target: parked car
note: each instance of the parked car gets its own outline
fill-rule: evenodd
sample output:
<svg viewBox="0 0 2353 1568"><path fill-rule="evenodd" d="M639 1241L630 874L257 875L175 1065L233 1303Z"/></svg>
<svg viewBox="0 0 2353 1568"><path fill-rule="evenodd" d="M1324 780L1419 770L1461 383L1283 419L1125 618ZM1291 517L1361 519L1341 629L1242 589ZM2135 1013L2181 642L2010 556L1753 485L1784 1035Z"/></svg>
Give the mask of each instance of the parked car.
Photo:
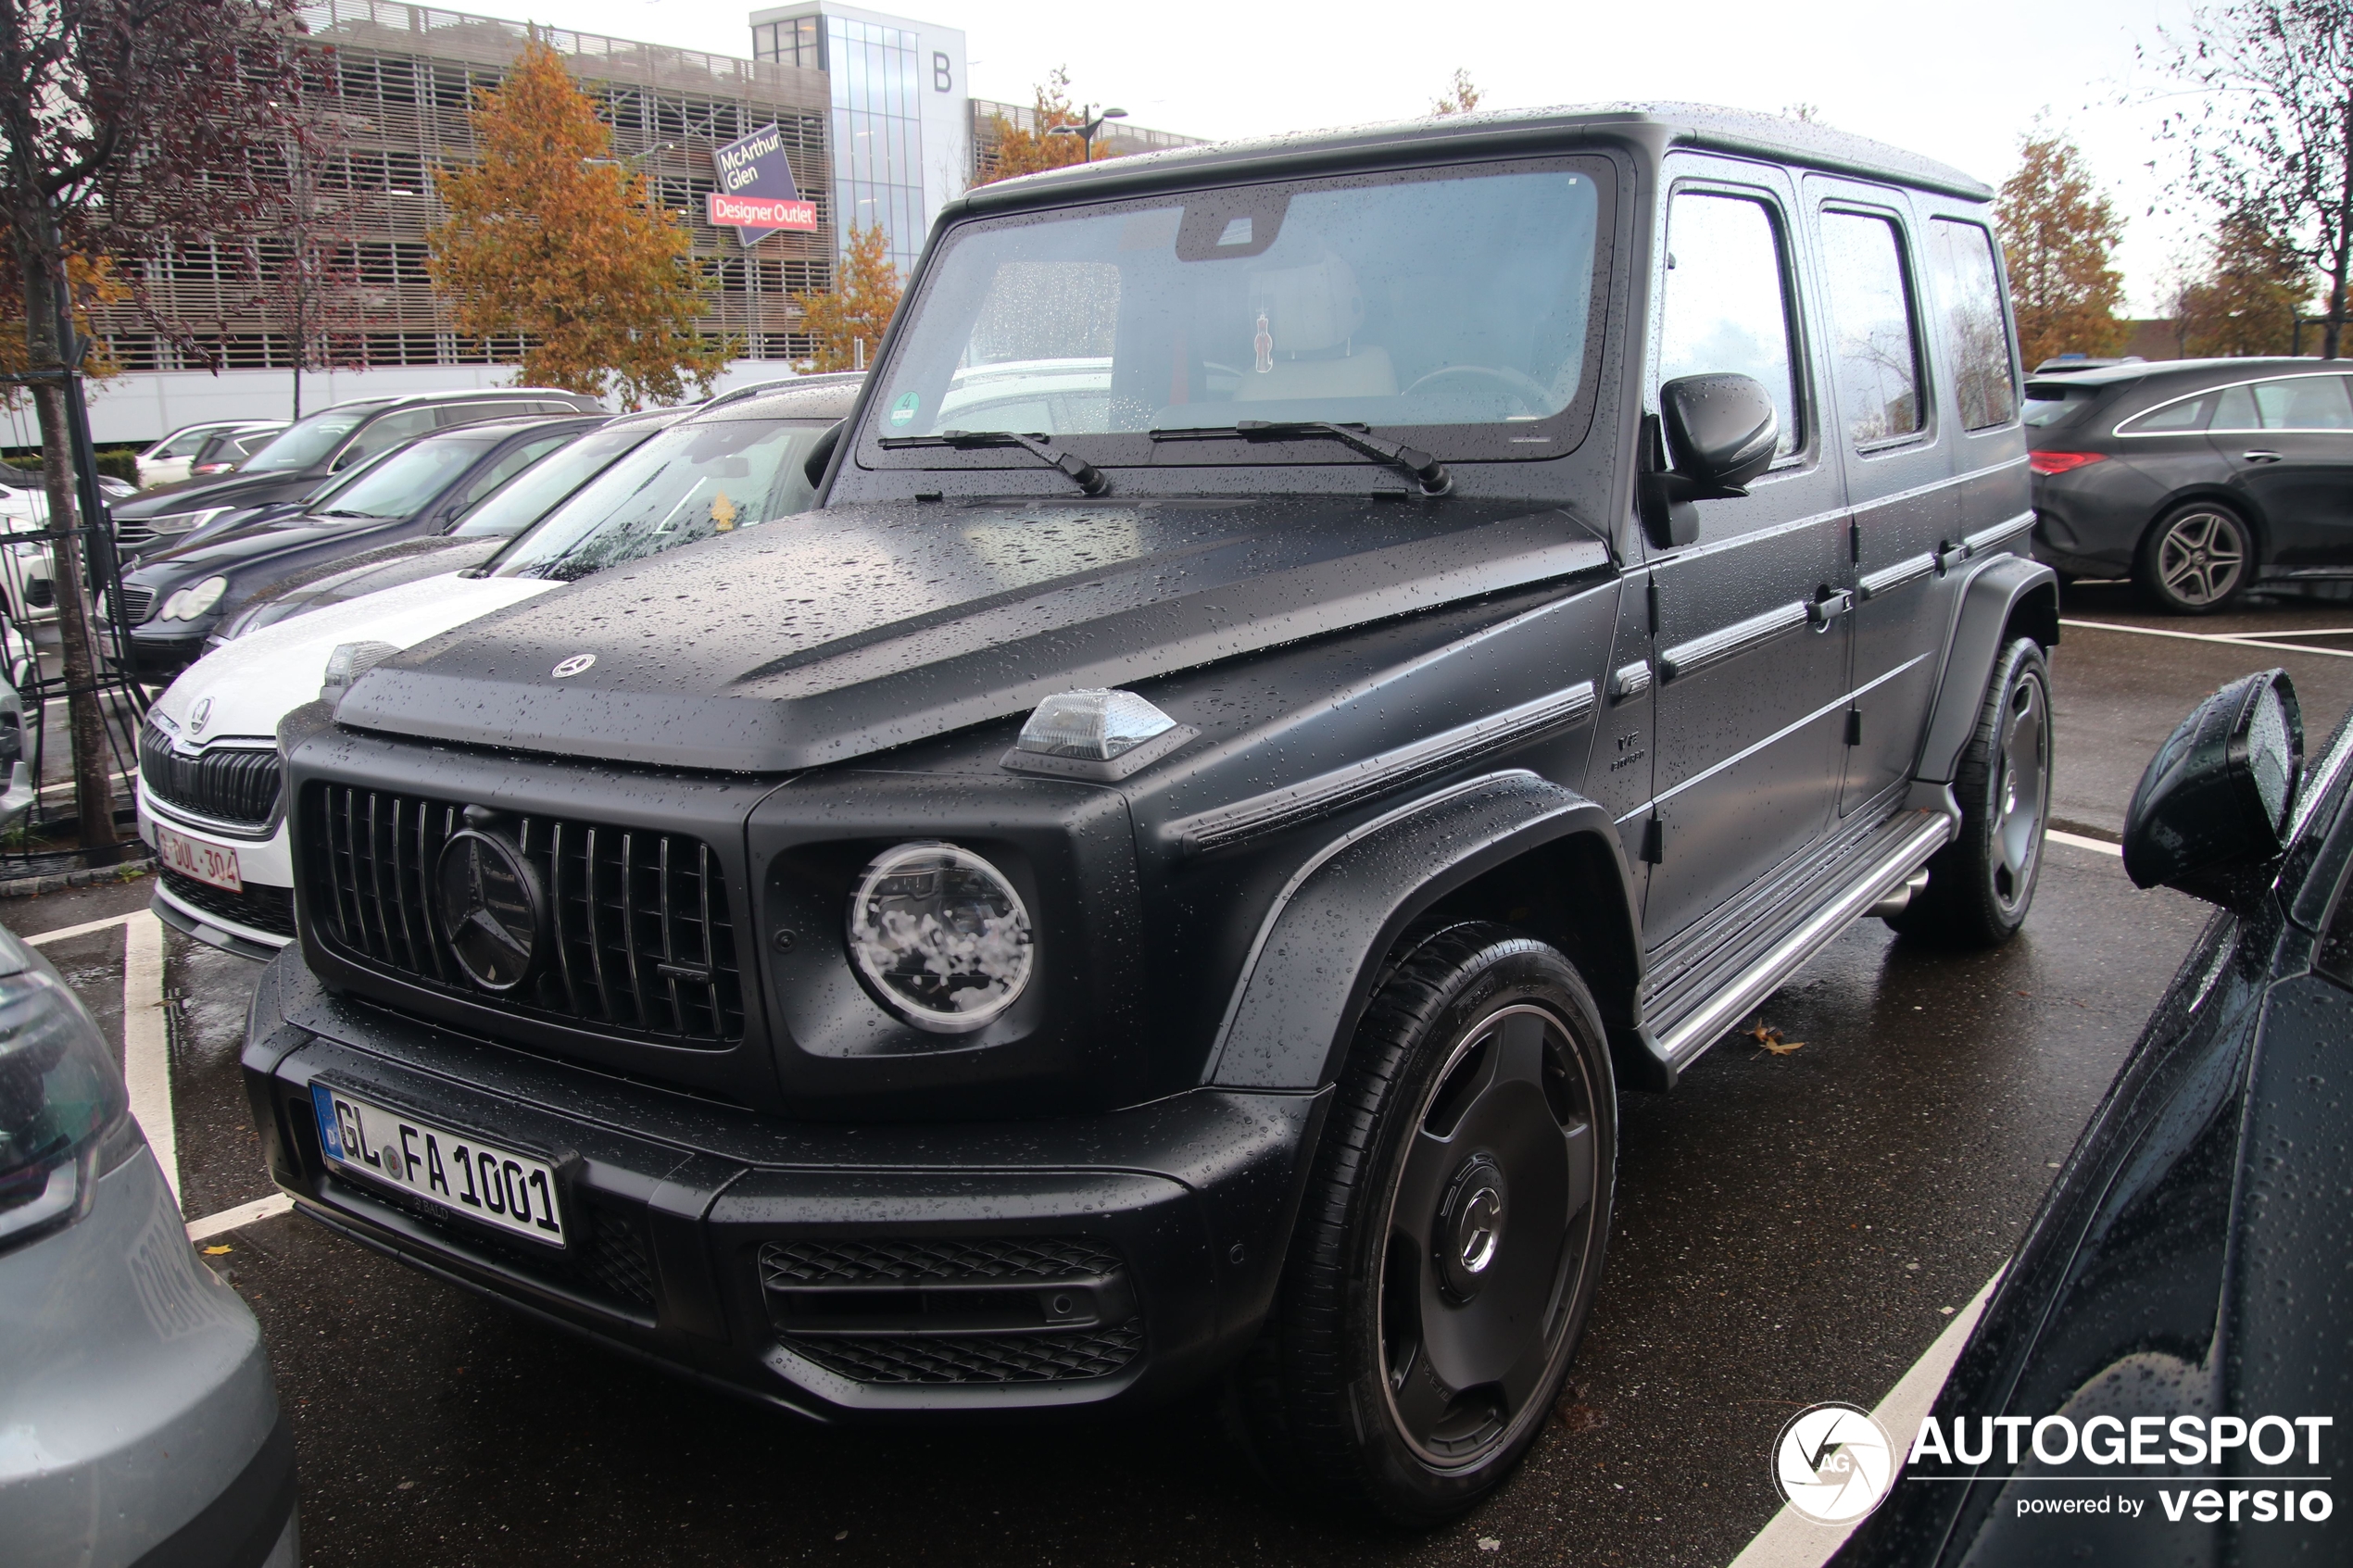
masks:
<svg viewBox="0 0 2353 1568"><path fill-rule="evenodd" d="M1947 943L2002 942L2032 903L2048 792L2056 578L2021 554L2030 522L2015 355L1985 186L1914 155L1781 119L1681 107L1504 115L1177 151L980 186L945 207L805 522L731 533L612 569L382 659L281 724L300 943L264 968L243 1059L273 1176L319 1223L597 1337L792 1411L864 1422L1136 1406L1221 1375L1278 1472L1364 1516L1425 1525L1467 1508L1504 1476L1554 1406L1603 1274L1621 1088L1661 1090L1851 921L1874 912ZM1107 395L1017 399L1026 363L1046 394L1107 354Z"/></svg>
<svg viewBox="0 0 2353 1568"><path fill-rule="evenodd" d="M2133 797L2125 829L2125 868L2138 886L2171 885L2220 908L2155 1010L2056 1181L1932 1409L1937 1441L1890 1488L1890 1499L1835 1560L1839 1564L2080 1562L2259 1564L2346 1561L2347 1526L2325 1490L2353 1404L2353 1358L2342 1331L2353 1148L2347 1136L2343 1056L2353 1029L2353 723L2344 723L2308 762L2292 684L2276 669L2234 682L2199 706L2158 752ZM2057 1510L2048 1500L2095 1495L2055 1477L2090 1475L2140 1509ZM2001 1423L2039 1434L2040 1451L2009 1452L1982 1439Z"/></svg>
<svg viewBox="0 0 2353 1568"><path fill-rule="evenodd" d="M182 1225L179 1205L132 1114L112 1047L74 994L39 952L0 930L0 1403L8 1440L0 1444L0 1528L13 1563L190 1563L291 1568L300 1562L294 1442L278 1405L258 1323L236 1293L197 1261Z"/></svg>
<svg viewBox="0 0 2353 1568"><path fill-rule="evenodd" d="M181 427L135 456L134 462L140 490L180 483L191 477L194 464L204 448L216 438L233 433L269 426L283 430L284 421L215 420Z"/></svg>
<svg viewBox="0 0 2353 1568"><path fill-rule="evenodd" d="M278 622L249 628L182 674L153 706L140 737L139 830L163 862L153 904L160 918L203 941L251 957L268 958L294 936L294 876L275 737L282 718L370 661L604 569L800 511L814 492L806 461L818 441L848 413L857 392L855 379L771 391L702 409L616 420L524 472L461 524L503 529L527 510L546 515L517 537L457 540L442 553L381 559L352 575L378 588L360 598L339 600L333 579L315 585L325 598ZM588 454L603 470L582 484L574 458L595 443L605 448ZM615 434L628 438L622 456L608 455Z"/></svg>
<svg viewBox="0 0 2353 1568"><path fill-rule="evenodd" d="M123 555L137 556L208 522L263 506L302 500L315 494L324 481L376 456L440 430L493 419L602 413L601 404L582 395L528 388L442 393L356 399L333 406L294 423L233 473L109 508Z"/></svg>
<svg viewBox="0 0 2353 1568"><path fill-rule="evenodd" d="M268 421L243 429L217 433L208 439L190 462L189 478L196 480L211 479L233 470L270 444L287 427L285 421Z"/></svg>
<svg viewBox="0 0 2353 1568"><path fill-rule="evenodd" d="M2035 510L2034 554L2069 576L2132 577L2154 607L2183 615L2210 613L2233 604L2250 587L2353 579L2353 372L2315 360L2240 358L2119 365L2027 384Z"/></svg>
<svg viewBox="0 0 2353 1568"><path fill-rule="evenodd" d="M271 509L223 532L145 557L123 573L120 612L109 604L107 618L129 630L133 664L145 674L173 674L201 655L211 630L248 600L296 572L398 541L443 534L471 507L535 462L595 429L608 417L573 414L482 421L402 445L319 493L299 510Z"/></svg>
<svg viewBox="0 0 2353 1568"><path fill-rule="evenodd" d="M207 640L208 652L233 639L290 618L409 583L481 567L516 534L539 521L569 495L662 429L686 417L687 410L673 408L620 417L545 458L474 504L445 533L401 540L294 572L252 597L234 615L224 618Z"/></svg>

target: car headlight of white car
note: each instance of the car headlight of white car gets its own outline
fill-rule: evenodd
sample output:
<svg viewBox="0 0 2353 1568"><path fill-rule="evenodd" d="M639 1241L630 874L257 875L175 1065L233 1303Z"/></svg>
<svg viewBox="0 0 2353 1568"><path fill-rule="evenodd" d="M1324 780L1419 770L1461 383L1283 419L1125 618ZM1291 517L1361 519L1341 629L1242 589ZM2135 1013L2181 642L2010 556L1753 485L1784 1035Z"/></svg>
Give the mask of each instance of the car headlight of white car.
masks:
<svg viewBox="0 0 2353 1568"><path fill-rule="evenodd" d="M172 594L166 599L161 612L163 619L184 621L193 620L207 613L219 604L229 585L226 576L213 575Z"/></svg>

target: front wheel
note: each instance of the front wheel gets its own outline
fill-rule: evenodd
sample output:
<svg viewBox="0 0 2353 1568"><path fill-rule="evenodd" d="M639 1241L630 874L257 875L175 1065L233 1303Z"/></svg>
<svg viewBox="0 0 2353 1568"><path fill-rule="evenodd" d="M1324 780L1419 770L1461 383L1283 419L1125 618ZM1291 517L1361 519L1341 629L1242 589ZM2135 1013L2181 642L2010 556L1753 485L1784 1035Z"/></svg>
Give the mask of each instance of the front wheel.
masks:
<svg viewBox="0 0 2353 1568"><path fill-rule="evenodd" d="M1992 947L2007 940L2023 922L2035 889L2049 805L2053 754L2049 671L2043 650L2033 639L2012 640L1998 658L1974 731L1956 771L1954 789L1963 814L1955 836L1930 859L1928 886L1887 923L1905 935L1933 937L1967 946Z"/></svg>
<svg viewBox="0 0 2353 1568"><path fill-rule="evenodd" d="M1463 924L1426 939L1403 959L1376 993L1360 1025L1320 1148L1276 1311L1244 1376L1258 1447L1330 1500L1410 1526L1431 1526L1467 1508L1501 1482L1535 1437L1561 1388L1600 1278L1614 1186L1615 1089L1599 1012L1578 972L1556 949L1497 925Z"/></svg>

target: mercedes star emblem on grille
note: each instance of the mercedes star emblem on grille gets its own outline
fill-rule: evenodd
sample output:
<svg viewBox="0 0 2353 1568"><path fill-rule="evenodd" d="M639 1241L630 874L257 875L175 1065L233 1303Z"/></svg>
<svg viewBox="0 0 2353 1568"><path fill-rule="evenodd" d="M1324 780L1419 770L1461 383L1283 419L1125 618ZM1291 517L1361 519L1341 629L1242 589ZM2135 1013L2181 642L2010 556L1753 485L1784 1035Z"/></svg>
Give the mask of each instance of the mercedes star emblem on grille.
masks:
<svg viewBox="0 0 2353 1568"><path fill-rule="evenodd" d="M596 655L588 653L569 656L555 665L551 673L554 678L561 679L581 673L591 667L596 661Z"/></svg>
<svg viewBox="0 0 2353 1568"><path fill-rule="evenodd" d="M436 909L451 955L478 987L496 994L510 993L530 977L542 930L544 906L535 872L511 846L488 833L466 828L448 838L436 862Z"/></svg>

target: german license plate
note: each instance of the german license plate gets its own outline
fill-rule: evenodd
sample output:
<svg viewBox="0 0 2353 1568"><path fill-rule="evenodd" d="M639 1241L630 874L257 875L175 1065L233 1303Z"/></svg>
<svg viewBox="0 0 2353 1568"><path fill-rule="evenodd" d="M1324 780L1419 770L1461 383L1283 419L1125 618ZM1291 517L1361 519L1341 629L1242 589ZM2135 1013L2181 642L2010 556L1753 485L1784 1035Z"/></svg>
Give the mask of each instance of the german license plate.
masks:
<svg viewBox="0 0 2353 1568"><path fill-rule="evenodd" d="M327 1157L347 1172L394 1186L414 1198L547 1245L562 1247L565 1242L553 1168L545 1162L315 1084L311 1091L322 1145Z"/></svg>
<svg viewBox="0 0 2353 1568"><path fill-rule="evenodd" d="M155 826L157 851L168 867L198 881L233 892L244 891L237 852L234 848L194 838L157 822Z"/></svg>

